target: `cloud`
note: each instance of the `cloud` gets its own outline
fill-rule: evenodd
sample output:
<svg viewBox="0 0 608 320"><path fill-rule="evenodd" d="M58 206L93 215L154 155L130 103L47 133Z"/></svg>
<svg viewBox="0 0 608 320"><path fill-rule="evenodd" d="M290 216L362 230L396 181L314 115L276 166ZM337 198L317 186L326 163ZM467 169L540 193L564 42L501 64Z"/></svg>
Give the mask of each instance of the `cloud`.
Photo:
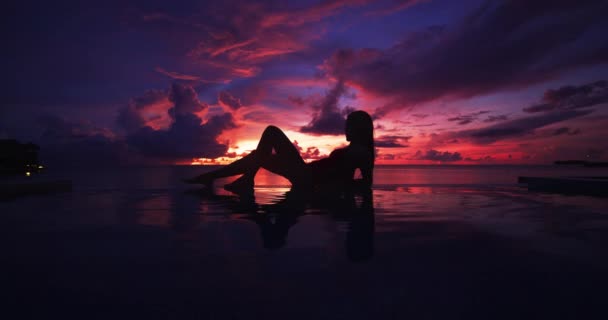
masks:
<svg viewBox="0 0 608 320"><path fill-rule="evenodd" d="M299 144L297 140L294 140L293 143L294 147L298 150L301 156L304 160L317 160L323 158L328 156L324 154L321 154L320 150L316 147L313 146L309 147L307 147L305 151Z"/></svg>
<svg viewBox="0 0 608 320"><path fill-rule="evenodd" d="M173 105L170 99L170 90L149 89L145 91L143 95L129 99L128 105L118 110L118 115L116 120L118 125L127 132L131 132L140 128L146 125L155 128L167 127L172 120L167 112Z"/></svg>
<svg viewBox="0 0 608 320"><path fill-rule="evenodd" d="M230 109L235 110L236 110L242 107L241 101L237 98L230 94L229 92L225 91L220 91L218 94L218 100L219 104Z"/></svg>
<svg viewBox="0 0 608 320"><path fill-rule="evenodd" d="M338 103L341 96L345 94L346 88L343 81L338 81L333 88L329 91L327 93L319 103L312 106L316 111L311 122L307 125L300 128L300 132L318 135L338 135L344 133L345 118L343 113L338 107Z"/></svg>
<svg viewBox="0 0 608 320"><path fill-rule="evenodd" d="M117 123L120 127L129 132L139 129L145 125L145 121L138 111L134 108L129 106L124 108L120 109L117 117Z"/></svg>
<svg viewBox="0 0 608 320"><path fill-rule="evenodd" d="M557 112L522 118L504 122L484 128L472 130L464 133L478 143L488 143L507 138L525 135L533 132L533 130L540 128L553 123L557 123L566 120L587 115L591 113L591 111L585 110L586 111L570 110L569 111Z"/></svg>
<svg viewBox="0 0 608 320"><path fill-rule="evenodd" d="M84 138L92 136L103 136L112 137L113 135L110 130L98 127L88 121L81 121L77 122L73 121L68 121L61 117L54 115L42 115L36 119L38 123L43 129L41 136L42 139L46 141L60 142L69 141L73 139Z"/></svg>
<svg viewBox="0 0 608 320"><path fill-rule="evenodd" d="M440 143L444 143L455 138L469 140L478 144L487 144L506 139L532 134L535 130L551 124L556 123L590 114L593 111L587 110L569 110L563 111L548 113L506 121L478 129L464 130L455 132L451 132L438 135L433 139L433 142Z"/></svg>
<svg viewBox="0 0 608 320"><path fill-rule="evenodd" d="M460 125L465 125L477 121L480 117L480 116L488 113L491 111L481 111L452 117L447 119L450 122L456 122ZM489 115L482 122L489 123L503 121L508 120L508 115Z"/></svg>
<svg viewBox="0 0 608 320"><path fill-rule="evenodd" d="M330 0L326 1L321 1L311 6L298 10L292 10L276 11L266 16L263 20L262 25L266 27L279 26L301 26L306 24L318 22L327 17L331 16L348 7L359 6L372 2L369 0Z"/></svg>
<svg viewBox="0 0 608 320"><path fill-rule="evenodd" d="M37 143L41 146L40 153L41 162L50 167L72 167L111 166L132 163L139 160L138 156L131 153L127 145L122 140L115 137L109 130L97 127L89 122L78 121L69 121L55 115L45 115L38 118L38 124L44 129Z"/></svg>
<svg viewBox="0 0 608 320"><path fill-rule="evenodd" d="M429 0L401 0L397 1L392 1L392 5L388 7L383 8L372 11L366 14L372 16L381 16L393 14L408 8L419 3L423 2L427 2Z"/></svg>
<svg viewBox="0 0 608 320"><path fill-rule="evenodd" d="M164 14L155 16L156 19L144 19L149 24L170 24L176 28L175 33L183 39L187 34L194 44L187 51L187 56L214 75L209 78L217 80L229 80L233 78L253 77L261 73L262 65L278 57L306 51L309 47L311 42L317 40L326 30L320 22L350 7L358 7L368 4L371 0L333 0L314 2L309 4L268 1L252 1L237 0L223 2L203 3L192 9L197 14Z"/></svg>
<svg viewBox="0 0 608 320"><path fill-rule="evenodd" d="M437 124L435 123L428 123L426 124L422 124L412 125L409 126L413 127L429 127L434 126Z"/></svg>
<svg viewBox="0 0 608 320"><path fill-rule="evenodd" d="M218 142L218 138L223 131L238 127L231 113L211 115L205 122L196 114L208 108L207 104L200 101L195 90L189 85L174 83L169 90L148 90L142 96L130 99L128 104L119 111L116 121L128 132L125 136L117 136L107 129L97 127L88 122L74 122L55 116L44 116L37 119L43 130L40 140L42 158L50 164L75 166L80 165L103 165L107 166L124 164L170 162L182 159L203 158L216 158L224 155L228 149L228 142ZM171 121L166 128L154 128L149 123L147 114L153 112L164 112L164 117Z"/></svg>
<svg viewBox="0 0 608 320"><path fill-rule="evenodd" d="M186 51L186 56L198 67L203 67L207 81L229 82L237 78L248 78L258 76L263 72L265 65L280 57L293 56L297 59L307 57L318 63L319 57L316 46L323 35L327 34L329 19L347 10L384 9L395 12L414 4L419 1L383 1L359 0L330 0L306 2L292 2L230 0L221 2L214 1L202 2L188 6L176 12L160 11L152 6L141 14L139 21L144 29L161 29L168 39L166 41ZM197 76L186 75L157 67L157 71L175 79L203 81ZM178 38L180 43L174 44Z"/></svg>
<svg viewBox="0 0 608 320"><path fill-rule="evenodd" d="M520 88L545 81L574 68L608 62L608 39L601 31L607 27L604 13L606 8L604 1L568 2L539 1L528 2L506 1L488 1L455 26L435 26L410 34L399 43L385 50L371 49L340 49L324 63L323 70L332 77L342 79L374 95L393 98L391 102L375 111L375 116L380 117L394 110L410 108L415 105L439 99L457 99L492 93L501 90Z"/></svg>
<svg viewBox="0 0 608 320"><path fill-rule="evenodd" d="M176 82L172 84L172 86L169 95L169 100L174 104L173 108L169 109L169 113L174 119L179 116L192 114L195 113L200 112L208 108L207 104L200 101L196 92L192 86L181 84Z"/></svg>
<svg viewBox="0 0 608 320"><path fill-rule="evenodd" d="M468 113L470 114L461 115L454 117L446 119L451 122L456 122L460 125L465 125L470 123L478 119L479 116L485 114L489 113L489 111L478 111L480 112Z"/></svg>
<svg viewBox="0 0 608 320"><path fill-rule="evenodd" d="M407 142L413 137L409 136L387 135L379 136L374 139L376 148L401 148L408 147Z"/></svg>
<svg viewBox="0 0 608 320"><path fill-rule="evenodd" d="M167 129L156 130L147 125L129 134L126 138L127 143L136 149L143 155L150 157L170 160L196 158L214 158L224 155L228 149L228 142L222 144L216 140L222 132L237 127L231 112L212 116L203 124L197 113L208 108L207 104L200 101L194 89L190 86L174 82L169 93L169 99L174 105L168 111L173 121Z"/></svg>
<svg viewBox="0 0 608 320"><path fill-rule="evenodd" d="M495 160L496 160L496 158L488 155L487 156L476 158L467 157L464 159L465 161L480 162L491 162ZM509 159L513 158L511 157L513 156L509 155Z"/></svg>
<svg viewBox="0 0 608 320"><path fill-rule="evenodd" d="M546 112L556 110L566 110L590 107L604 103L608 103L608 81L603 80L579 86L565 86L555 89L547 90L544 95L540 103L522 109L527 113Z"/></svg>
<svg viewBox="0 0 608 320"><path fill-rule="evenodd" d="M168 130L155 130L149 127L142 128L127 137L127 142L145 156L161 159L170 160L200 158L215 158L224 155L228 149L228 142L222 143L217 141L218 136L225 130L235 128L236 126L234 119L230 113L223 113L225 114L213 116L203 125L200 118L193 114L177 115L174 122Z"/></svg>
<svg viewBox="0 0 608 320"><path fill-rule="evenodd" d="M428 114L411 114L411 117L413 117L419 120L421 120L428 117L430 115Z"/></svg>
<svg viewBox="0 0 608 320"><path fill-rule="evenodd" d="M157 104L162 103L168 99L168 91L166 90L150 89L145 91L143 95L141 96L130 99L129 104L134 108L138 110L144 109Z"/></svg>
<svg viewBox="0 0 608 320"><path fill-rule="evenodd" d="M439 134L433 134L430 142L431 146L447 144L451 141L462 139L478 144L489 144L501 140L514 138L533 134L536 130L548 125L588 115L595 110L590 109L578 110L581 105L590 106L587 102L592 101L600 101L599 97L603 97L606 85L605 81L600 81L581 86L569 86L554 90L548 90L543 96L543 100L548 104L554 104L560 106L546 109L545 112L534 112L535 114L516 119L508 120L508 115L490 116L483 122L490 123L498 122L481 128L447 132ZM580 130L571 130L567 127L562 127L550 132L544 132L543 136L554 136L566 134L573 135L580 133Z"/></svg>
<svg viewBox="0 0 608 320"><path fill-rule="evenodd" d="M463 159L459 152L451 152L445 151L443 152L432 149L425 152L419 150L414 154L413 160L426 160L444 162L450 162L459 161Z"/></svg>
<svg viewBox="0 0 608 320"><path fill-rule="evenodd" d="M575 129L573 130L568 127L561 127L559 128L554 130L553 133L554 136L565 135L576 135L580 133L581 132L579 129Z"/></svg>
<svg viewBox="0 0 608 320"><path fill-rule="evenodd" d="M170 71L168 71L160 67L156 67L155 70L156 71L171 78L171 79L178 80L194 81L201 80L201 78L197 76L184 74L176 72Z"/></svg>
<svg viewBox="0 0 608 320"><path fill-rule="evenodd" d="M312 98L313 100L314 96L300 97L302 96L288 96L287 99L287 101L294 105L299 107L304 106L308 104L312 103Z"/></svg>
<svg viewBox="0 0 608 320"><path fill-rule="evenodd" d="M378 154L376 158L378 160L386 160L391 161L396 159L398 157L394 154Z"/></svg>
<svg viewBox="0 0 608 320"><path fill-rule="evenodd" d="M276 114L271 111L267 110L254 110L246 113L242 115L242 119L260 123L277 123Z"/></svg>
<svg viewBox="0 0 608 320"><path fill-rule="evenodd" d="M155 129L168 128L175 119L176 113L180 115L190 114L200 112L208 108L207 104L200 101L197 94L192 86L176 82L172 84L170 89L166 90L151 89L146 91L142 96L131 98L126 106L120 109L116 120L118 125L128 133L132 132L146 126Z"/></svg>
<svg viewBox="0 0 608 320"><path fill-rule="evenodd" d="M484 118L483 122L488 123L503 121L505 121L509 119L509 116L507 115L497 115L495 116L488 116L485 120Z"/></svg>

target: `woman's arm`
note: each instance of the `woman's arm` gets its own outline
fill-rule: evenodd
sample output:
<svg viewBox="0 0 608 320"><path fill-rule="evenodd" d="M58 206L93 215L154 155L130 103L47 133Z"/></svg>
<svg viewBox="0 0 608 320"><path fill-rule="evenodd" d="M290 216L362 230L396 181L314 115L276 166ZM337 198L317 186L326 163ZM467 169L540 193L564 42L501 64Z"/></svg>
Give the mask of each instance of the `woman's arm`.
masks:
<svg viewBox="0 0 608 320"><path fill-rule="evenodd" d="M369 165L368 166L361 168L360 168L362 176L362 180L363 186L367 188L371 188L373 183L373 166Z"/></svg>
<svg viewBox="0 0 608 320"><path fill-rule="evenodd" d="M365 147L355 145L351 145L349 148L348 157L350 162L354 168L359 168L361 172L362 178L355 181L355 186L360 187L371 188L373 181L373 165L374 167L373 159L374 159L373 155L370 155L370 151Z"/></svg>

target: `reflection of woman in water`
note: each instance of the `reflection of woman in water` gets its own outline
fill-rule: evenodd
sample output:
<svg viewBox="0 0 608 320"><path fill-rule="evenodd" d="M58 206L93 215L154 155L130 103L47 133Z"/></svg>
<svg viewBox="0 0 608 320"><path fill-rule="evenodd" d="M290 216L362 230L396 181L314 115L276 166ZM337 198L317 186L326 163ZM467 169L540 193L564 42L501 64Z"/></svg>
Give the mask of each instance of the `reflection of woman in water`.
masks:
<svg viewBox="0 0 608 320"><path fill-rule="evenodd" d="M317 210L315 214L320 212L327 213L333 220L347 223L347 229L345 243L346 256L352 261L365 261L371 259L374 253L374 212L372 190L368 188L355 194L349 193L341 197L317 199L317 201L307 202L311 207ZM286 192L284 198L273 204L260 206L249 211L249 215L243 218L256 222L260 229L260 233L264 247L271 250L282 248L286 244L290 228L298 222L299 217L306 215L304 203L305 199L300 198L296 195L292 198L291 192Z"/></svg>
<svg viewBox="0 0 608 320"><path fill-rule="evenodd" d="M253 190L255 176L260 167L282 176L291 182L294 189L313 190L335 190L339 188L348 188L356 186L370 188L373 180L374 154L373 125L370 115L363 111L356 111L349 114L346 120L345 130L346 140L350 142L349 146L332 151L329 157L309 163L305 163L298 151L284 133L278 128L274 126L268 126L264 131L256 149L248 155L224 167L187 180L188 183L198 183L212 186L214 179L243 174L239 178L223 188L236 193L247 193ZM361 171L362 179L353 180L356 168Z"/></svg>

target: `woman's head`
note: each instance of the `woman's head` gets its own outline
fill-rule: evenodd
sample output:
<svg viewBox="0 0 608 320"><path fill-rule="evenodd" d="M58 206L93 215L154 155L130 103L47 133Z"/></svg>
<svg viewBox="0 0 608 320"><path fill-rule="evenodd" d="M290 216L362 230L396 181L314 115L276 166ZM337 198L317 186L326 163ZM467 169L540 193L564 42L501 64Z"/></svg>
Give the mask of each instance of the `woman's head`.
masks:
<svg viewBox="0 0 608 320"><path fill-rule="evenodd" d="M352 143L364 145L369 146L373 149L374 142L373 131L373 124L371 116L367 112L363 111L354 111L347 116L345 130L346 140Z"/></svg>

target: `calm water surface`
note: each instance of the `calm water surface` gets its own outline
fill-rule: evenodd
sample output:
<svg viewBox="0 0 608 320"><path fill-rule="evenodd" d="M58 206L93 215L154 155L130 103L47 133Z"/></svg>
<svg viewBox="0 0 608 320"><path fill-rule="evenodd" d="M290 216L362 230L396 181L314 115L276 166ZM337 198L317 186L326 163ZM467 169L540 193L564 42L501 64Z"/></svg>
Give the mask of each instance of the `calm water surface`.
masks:
<svg viewBox="0 0 608 320"><path fill-rule="evenodd" d="M443 165L430 166L414 165L406 166L376 166L374 173L374 185L379 186L450 186L483 186L516 185L518 176L539 176L544 177L567 176L608 176L608 168L588 168L573 166L519 166L493 165L479 166ZM46 178L65 178L72 179L76 188L81 190L118 189L148 189L179 188L183 187L181 179L199 174L214 169L212 166L164 166L160 167L124 168L98 168L78 169L71 171L57 170L43 174ZM263 187L289 187L289 182L281 177L261 169L256 178L256 185ZM219 181L217 185L221 187L224 181Z"/></svg>
<svg viewBox="0 0 608 320"><path fill-rule="evenodd" d="M67 177L74 181L74 192L0 202L3 219L3 262L14 274L7 286L16 305L43 305L45 312L86 312L94 307L107 311L122 310L171 318L185 314L194 318L237 319L255 317L335 318L404 317L537 317L539 313L576 318L581 309L594 314L603 310L601 296L596 291L605 289L608 264L608 201L604 198L531 193L516 184L518 175L554 176L607 175L605 169L538 167L505 167L408 166L404 167L378 167L375 171L375 186L371 198L359 196L351 199L302 199L290 193L287 181L264 171L258 176L254 199L242 199L222 190L219 180L214 195L183 184L181 180L209 168L191 167L170 167L92 170L51 174L46 178ZM83 310L70 310L75 304Z"/></svg>
<svg viewBox="0 0 608 320"><path fill-rule="evenodd" d="M294 220L284 232L286 246L322 248L340 246L336 238L344 237L348 229L348 219L337 218L341 211L348 212L350 207L343 203L325 205L325 201L290 201L288 180L262 170L256 179L255 199L243 200L220 188L231 179L217 181L214 197L181 182L182 179L211 169L206 167L169 166L164 167L105 169L46 174L50 178L71 178L74 182L74 192L22 199L0 204L6 212L26 229L37 228L48 230L87 226L150 226L205 236L209 228L222 237L222 243L232 243L238 247L242 245L250 249L263 248L259 225L252 221L251 215L263 217L283 212L288 208ZM602 198L531 193L516 184L517 176L608 176L608 170L604 168L576 168L545 166L379 166L375 171L375 185L369 211L374 213L376 233L398 233L412 221L456 221L487 232L542 242L541 250L555 250L578 255L593 249L593 244L581 251L578 247L586 245L579 239L562 239L557 236L559 232L577 233L582 237L605 227L608 222L608 201Z"/></svg>

